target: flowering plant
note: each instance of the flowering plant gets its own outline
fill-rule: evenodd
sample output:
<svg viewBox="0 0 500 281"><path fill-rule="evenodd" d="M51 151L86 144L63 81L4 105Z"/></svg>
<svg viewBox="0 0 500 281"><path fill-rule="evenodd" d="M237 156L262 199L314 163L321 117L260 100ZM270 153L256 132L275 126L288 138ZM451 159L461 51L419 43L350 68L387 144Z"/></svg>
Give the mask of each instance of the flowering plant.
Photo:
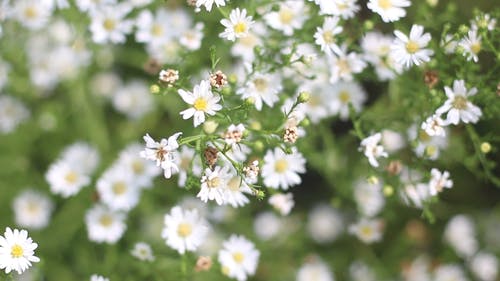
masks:
<svg viewBox="0 0 500 281"><path fill-rule="evenodd" d="M497 165L499 99L500 31L497 25L500 11L491 1L327 0L246 1L212 0L179 1L118 0L0 0L0 177L2 186L0 227L6 227L0 238L0 267L9 278L17 280L328 280L498 280L500 178Z"/></svg>

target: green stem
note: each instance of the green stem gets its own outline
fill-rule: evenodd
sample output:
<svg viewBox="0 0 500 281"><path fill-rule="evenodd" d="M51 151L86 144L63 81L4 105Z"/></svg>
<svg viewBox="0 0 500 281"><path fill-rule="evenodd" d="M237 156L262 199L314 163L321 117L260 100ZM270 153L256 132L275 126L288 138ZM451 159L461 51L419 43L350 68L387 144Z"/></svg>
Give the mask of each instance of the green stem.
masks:
<svg viewBox="0 0 500 281"><path fill-rule="evenodd" d="M472 141L475 153L479 160L487 178L497 187L500 187L500 179L496 177L493 175L488 167L487 159L485 157L480 148L481 144L479 137L474 129L472 125L468 124L464 127L466 127L468 133L471 140Z"/></svg>

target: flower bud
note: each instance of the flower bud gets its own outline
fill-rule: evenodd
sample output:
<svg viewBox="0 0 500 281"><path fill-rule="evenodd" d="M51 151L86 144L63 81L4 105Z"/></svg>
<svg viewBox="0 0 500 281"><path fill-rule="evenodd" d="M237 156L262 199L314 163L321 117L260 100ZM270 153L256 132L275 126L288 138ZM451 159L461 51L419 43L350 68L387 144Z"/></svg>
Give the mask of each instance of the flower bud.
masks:
<svg viewBox="0 0 500 281"><path fill-rule="evenodd" d="M150 86L150 92L153 94L159 94L160 92L160 87L156 84L154 84Z"/></svg>
<svg viewBox="0 0 500 281"><path fill-rule="evenodd" d="M394 192L394 188L393 187L389 185L385 185L383 188L383 194L387 197L388 197L392 196Z"/></svg>
<svg viewBox="0 0 500 281"><path fill-rule="evenodd" d="M304 103L308 102L308 101L310 98L310 94L308 92L304 91L299 94L298 99L297 99L299 103Z"/></svg>
<svg viewBox="0 0 500 281"><path fill-rule="evenodd" d="M218 123L214 121L210 120L209 120L203 123L203 129L205 133L209 134L213 134L216 130L218 126Z"/></svg>
<svg viewBox="0 0 500 281"><path fill-rule="evenodd" d="M491 150L491 144L488 142L483 142L480 147L481 151L485 154L489 153Z"/></svg>

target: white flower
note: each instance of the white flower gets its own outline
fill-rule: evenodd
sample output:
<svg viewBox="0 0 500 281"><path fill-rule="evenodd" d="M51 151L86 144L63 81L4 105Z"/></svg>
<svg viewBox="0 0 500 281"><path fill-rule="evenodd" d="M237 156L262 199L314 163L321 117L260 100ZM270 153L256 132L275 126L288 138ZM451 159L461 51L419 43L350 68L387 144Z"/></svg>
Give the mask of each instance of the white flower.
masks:
<svg viewBox="0 0 500 281"><path fill-rule="evenodd" d="M430 193L431 195L435 195L442 191L444 187L445 188L450 188L453 186L453 182L449 177L450 175L448 171L441 172L434 168L431 171L431 178L429 182L429 187Z"/></svg>
<svg viewBox="0 0 500 281"><path fill-rule="evenodd" d="M264 183L267 187L276 189L281 188L286 191L289 187L297 185L301 183L301 179L298 173L305 173L305 166L306 160L298 150L294 147L291 154L287 154L279 148L275 148L274 151L270 150L267 151L264 157L264 164L262 168L262 176L264 180Z"/></svg>
<svg viewBox="0 0 500 281"><path fill-rule="evenodd" d="M413 205L418 208L423 208L424 203L431 197L428 184L420 183L416 183L418 184L409 184L405 185L403 189L401 191L401 196L407 205Z"/></svg>
<svg viewBox="0 0 500 281"><path fill-rule="evenodd" d="M228 170L228 166L221 167L217 166L212 170L206 167L205 173L201 179L201 188L197 196L199 198L205 203L209 200L215 200L218 205L221 205L227 202L226 201L225 190L231 175Z"/></svg>
<svg viewBox="0 0 500 281"><path fill-rule="evenodd" d="M401 149L406 146L405 138L402 134L391 130L385 129L381 132L382 136L381 143L385 150L390 153L395 152Z"/></svg>
<svg viewBox="0 0 500 281"><path fill-rule="evenodd" d="M370 0L367 4L368 8L381 16L384 22L392 22L397 21L401 18L406 16L406 12L404 8L410 6L411 2L407 0Z"/></svg>
<svg viewBox="0 0 500 281"><path fill-rule="evenodd" d="M364 155L368 158L370 165L374 167L378 167L379 165L377 158L382 157L388 158L388 153L384 151L384 147L382 145L378 145L381 140L381 133L377 133L375 134L370 136L362 140L359 148L364 150Z"/></svg>
<svg viewBox="0 0 500 281"><path fill-rule="evenodd" d="M135 207L138 204L140 196L140 190L133 180L132 175L125 167L116 164L106 171L97 181L96 185L100 200L112 210L117 211L129 211Z"/></svg>
<svg viewBox="0 0 500 281"><path fill-rule="evenodd" d="M447 54L453 54L455 51L458 45L458 42L454 40L454 36L450 34L447 34L443 37L442 38L440 44L443 49L444 47L444 52Z"/></svg>
<svg viewBox="0 0 500 281"><path fill-rule="evenodd" d="M278 11L272 11L266 14L264 18L268 25L275 29L282 31L286 36L291 36L295 29L299 29L303 27L303 24L306 19L305 12L304 2L301 0L293 0L289 1L280 2Z"/></svg>
<svg viewBox="0 0 500 281"><path fill-rule="evenodd" d="M445 85L445 93L448 98L443 105L436 110L436 114L440 115L447 112L445 123L457 125L461 121L465 123L476 123L482 115L481 109L476 106L467 99L477 93L477 88L471 88L469 91L465 86L464 80L455 80L453 84L453 90Z"/></svg>
<svg viewBox="0 0 500 281"><path fill-rule="evenodd" d="M473 220L469 217L465 215L457 215L451 218L447 224L443 235L446 242L452 246L459 256L466 258L473 256L477 252L479 244L476 238L476 233L474 224Z"/></svg>
<svg viewBox="0 0 500 281"><path fill-rule="evenodd" d="M140 157L140 154L143 148L142 145L133 143L120 152L119 158L117 161L117 166L122 166L126 173L131 175L133 181L138 187L143 188L148 188L152 187L153 183L152 182L153 178L160 174L161 170L153 163L147 159Z"/></svg>
<svg viewBox="0 0 500 281"><path fill-rule="evenodd" d="M188 92L179 88L178 92L181 97L187 104L192 105L192 107L180 112L184 120L188 119L193 117L194 125L196 127L201 124L205 122L205 114L211 115L215 115L217 111L221 110L222 106L218 102L220 101L220 97L218 95L214 95L211 90L211 86L209 82L205 80L202 80L199 85L195 85L193 92Z"/></svg>
<svg viewBox="0 0 500 281"><path fill-rule="evenodd" d="M203 31L204 25L203 23L197 23L194 27L186 30L181 33L179 40L180 44L184 47L191 51L198 50L201 46L202 40L204 35Z"/></svg>
<svg viewBox="0 0 500 281"><path fill-rule="evenodd" d="M13 131L20 124L28 119L30 113L26 106L15 98L7 95L0 95L0 133L9 133Z"/></svg>
<svg viewBox="0 0 500 281"><path fill-rule="evenodd" d="M33 240L28 236L28 232L25 230L12 229L7 227L3 236L0 235L0 269L4 269L6 274L9 274L13 270L20 274L22 273L30 267L32 262L39 262L40 260L38 257L34 256L34 251L38 246L38 244L33 242Z"/></svg>
<svg viewBox="0 0 500 281"><path fill-rule="evenodd" d="M87 227L87 231L89 240L99 243L104 243L113 244L117 242L123 235L127 227L125 223L126 215L120 212L115 212L110 210L104 206L98 204L86 211L85 218L85 222Z"/></svg>
<svg viewBox="0 0 500 281"><path fill-rule="evenodd" d="M367 96L365 92L361 86L357 83L353 82L338 82L333 85L332 90L332 97L329 106L333 114L339 114L341 120L347 120L349 116L349 104L351 104L356 112L361 112L363 104L366 100Z"/></svg>
<svg viewBox="0 0 500 281"><path fill-rule="evenodd" d="M222 267L222 272L226 275L239 281L246 281L248 276L254 275L256 271L260 254L258 250L255 248L254 244L242 236L235 235L233 234L229 239L223 242L223 248L219 252L218 259Z"/></svg>
<svg viewBox="0 0 500 281"><path fill-rule="evenodd" d="M155 141L147 133L143 138L146 143L145 150L140 152L140 156L147 159L151 160L156 161L156 165L161 167L164 171L164 175L167 179L171 177L172 173L176 173L179 170L176 163L177 155L176 151L179 146L177 142L177 138L183 133L179 132L171 136L167 139L162 138L159 143Z"/></svg>
<svg viewBox="0 0 500 281"><path fill-rule="evenodd" d="M159 45L168 41L179 30L171 30L171 15L164 9L158 9L154 17L151 12L147 10L142 11L138 16L136 20L137 32L136 30L135 37L137 42L146 43L149 45Z"/></svg>
<svg viewBox="0 0 500 281"><path fill-rule="evenodd" d="M379 219L369 219L363 218L355 224L350 225L349 232L357 237L358 239L367 244L369 244L380 241L382 238L383 222Z"/></svg>
<svg viewBox="0 0 500 281"><path fill-rule="evenodd" d="M338 16L344 19L348 19L354 17L357 12L358 12L360 8L357 4L357 0L315 0L315 3L320 6L320 13L323 14Z"/></svg>
<svg viewBox="0 0 500 281"><path fill-rule="evenodd" d="M94 12L91 17L90 30L92 34L92 40L96 43L100 44L111 43L124 43L126 40L126 35L132 31L133 25L133 21L124 19L129 12L131 11L132 7L125 3L121 3L123 4L106 6L102 7Z"/></svg>
<svg viewBox="0 0 500 281"><path fill-rule="evenodd" d="M336 42L337 42L335 36L341 33L343 29L339 24L339 17L326 17L322 27L317 27L317 31L314 35L315 43L320 46L322 51L329 55L338 54L342 52Z"/></svg>
<svg viewBox="0 0 500 281"><path fill-rule="evenodd" d="M421 129L425 131L427 135L432 136L442 136L442 137L446 136L446 133L443 127L447 125L445 123L444 121L439 115L435 114L426 119L426 121L422 123L421 128Z"/></svg>
<svg viewBox="0 0 500 281"><path fill-rule="evenodd" d="M380 183L374 184L369 184L366 180L362 180L357 182L354 186L354 198L357 205L358 211L364 216L369 217L373 217L377 215L381 211L385 204L385 198L382 192L382 186Z"/></svg>
<svg viewBox="0 0 500 281"><path fill-rule="evenodd" d="M297 273L296 280L297 281L334 281L335 279L329 267L324 262L317 258L314 259L314 260L304 263L299 269Z"/></svg>
<svg viewBox="0 0 500 281"><path fill-rule="evenodd" d="M360 55L354 52L347 53L347 46L343 44L340 48L340 52L333 56L328 56L330 67L330 83L334 84L335 83L340 80L349 81L353 80L353 74L360 73L367 66L366 62L362 59Z"/></svg>
<svg viewBox="0 0 500 281"><path fill-rule="evenodd" d="M475 29L482 28L489 30L487 31L492 31L495 29L497 21L494 17L493 19L490 14L483 14L476 16L476 18L475 19L471 21L471 29Z"/></svg>
<svg viewBox="0 0 500 281"><path fill-rule="evenodd" d="M395 63L391 49L392 42L394 41L394 37L382 34L378 32L369 32L362 38L361 45L364 53L363 56L364 59L375 67L375 71L380 80L384 81L387 80L394 79L397 73L401 72L401 66Z"/></svg>
<svg viewBox="0 0 500 281"><path fill-rule="evenodd" d="M48 225L50 218L54 205L49 197L37 191L29 189L23 192L14 199L13 203L13 207L15 218L16 224L22 227L34 229L43 229Z"/></svg>
<svg viewBox="0 0 500 281"><path fill-rule="evenodd" d="M155 259L150 245L144 242L139 242L134 245L134 247L131 251L132 256L136 257L137 258L142 261L154 261Z"/></svg>
<svg viewBox="0 0 500 281"><path fill-rule="evenodd" d="M254 23L251 16L247 16L247 10L245 9L239 10L241 9L237 8L231 11L229 19L223 19L220 21L223 26L225 26L225 31L220 34L219 36L228 40L233 41L237 38L243 38L247 36L249 31L251 27Z"/></svg>
<svg viewBox="0 0 500 281"><path fill-rule="evenodd" d="M467 37L463 38L458 44L460 46L464 49L464 51L463 55L466 56L466 57L468 61L472 60L477 63L478 61L478 54L481 50L482 46L481 36L477 35L478 31L477 29L471 29L468 33Z"/></svg>
<svg viewBox="0 0 500 281"><path fill-rule="evenodd" d="M324 204L320 204L314 207L314 208L309 214L307 222L307 228L308 232L314 241L321 244L329 243L335 240L344 230L343 220L339 212L328 205Z"/></svg>
<svg viewBox="0 0 500 281"><path fill-rule="evenodd" d="M419 66L422 62L426 62L430 61L430 57L435 53L431 50L425 48L428 44L431 39L431 35L427 33L424 34L424 30L423 26L413 24L411 29L409 37L404 34L398 30L394 31L396 38L391 46L391 50L394 58L397 63L407 68L413 65Z"/></svg>
<svg viewBox="0 0 500 281"><path fill-rule="evenodd" d="M112 99L112 103L115 109L125 115L131 119L136 120L142 117L148 113L153 109L153 99L149 93L149 89L147 85L142 81L136 80L122 86L117 90Z"/></svg>
<svg viewBox="0 0 500 281"><path fill-rule="evenodd" d="M279 99L279 94L282 90L281 77L275 73L274 74L255 72L245 85L245 87L238 89L237 93L242 96L243 99L252 99L255 105L256 109L260 111L262 108L263 102L271 108Z"/></svg>
<svg viewBox="0 0 500 281"><path fill-rule="evenodd" d="M245 205L249 203L249 199L243 193L251 194L252 191L248 185L241 177L237 175L233 171L232 175L227 182L226 187L223 192L224 192L224 196L225 204L230 204L233 208L237 208Z"/></svg>
<svg viewBox="0 0 500 281"><path fill-rule="evenodd" d="M91 180L89 176L81 171L77 163L64 161L65 160L59 160L52 164L45 175L45 177L50 186L52 193L61 195L63 198L67 198L71 196L76 195L83 187L89 185Z"/></svg>
<svg viewBox="0 0 500 281"><path fill-rule="evenodd" d="M65 148L61 154L61 160L70 163L78 163L79 169L84 173L89 175L92 174L97 167L99 163L100 159L99 153L96 148L89 144L88 143L79 141L72 144Z"/></svg>
<svg viewBox="0 0 500 281"><path fill-rule="evenodd" d="M52 14L52 9L42 1L36 0L17 0L13 8L14 17L24 26L32 30L38 30L45 26L49 19Z"/></svg>
<svg viewBox="0 0 500 281"><path fill-rule="evenodd" d="M260 239L265 241L271 239L279 234L282 229L283 225L283 221L277 216L273 212L268 211L257 214L254 221L253 227L256 234Z"/></svg>
<svg viewBox="0 0 500 281"><path fill-rule="evenodd" d="M162 231L162 238L166 239L166 244L170 247L176 250L181 254L183 254L187 251L194 251L204 242L209 226L205 219L199 216L197 209L189 210L183 210L180 206L175 206L170 213L165 215L164 220L165 226Z"/></svg>
<svg viewBox="0 0 500 281"><path fill-rule="evenodd" d="M446 264L444 265L440 265L434 272L434 279L432 280L439 281L468 281L468 279L465 274L465 273L462 268L458 265L452 264Z"/></svg>
<svg viewBox="0 0 500 281"><path fill-rule="evenodd" d="M416 147L415 145L414 150L417 156L427 158L431 160L436 160L440 154L440 150L446 148L448 144L448 140L446 130L444 136L430 136L423 130L419 128L415 125L412 125L408 131L408 135L410 140L416 140L417 142Z"/></svg>
<svg viewBox="0 0 500 281"><path fill-rule="evenodd" d="M76 0L76 5L80 11L85 12L87 12L92 15L96 11L101 9L106 6L111 6L116 4L118 0Z"/></svg>
<svg viewBox="0 0 500 281"><path fill-rule="evenodd" d="M179 155L177 158L177 164L179 168L178 179L178 184L180 188L185 186L188 174L191 173L195 176L200 176L203 170L202 167L201 158L195 155L195 150L190 148L186 146L183 146L180 151Z"/></svg>
<svg viewBox="0 0 500 281"><path fill-rule="evenodd" d="M215 3L217 7L224 6L225 6L225 0L196 0L196 7L206 6L205 7L205 9L210 12L214 3Z"/></svg>
<svg viewBox="0 0 500 281"><path fill-rule="evenodd" d="M244 125L240 123L240 124L237 125L231 124L228 128L226 132L223 137L226 143L227 144L232 146L240 142L243 136L243 131L244 133L245 129Z"/></svg>
<svg viewBox="0 0 500 281"><path fill-rule="evenodd" d="M482 281L492 281L497 280L499 263L498 258L493 254L481 251L474 256L470 261L470 268L473 273L476 277Z"/></svg>
<svg viewBox="0 0 500 281"><path fill-rule="evenodd" d="M95 274L93 274L92 276L91 274L90 281L109 281L109 279L99 275Z"/></svg>
<svg viewBox="0 0 500 281"><path fill-rule="evenodd" d="M280 214L284 216L288 215L291 211L295 204L292 193L278 193L271 196L268 201L271 206L275 209L280 212Z"/></svg>
<svg viewBox="0 0 500 281"><path fill-rule="evenodd" d="M364 263L365 262L359 261L355 261L350 264L349 269L349 274L352 281L376 281L377 279L374 270ZM405 280L408 281L410 280Z"/></svg>

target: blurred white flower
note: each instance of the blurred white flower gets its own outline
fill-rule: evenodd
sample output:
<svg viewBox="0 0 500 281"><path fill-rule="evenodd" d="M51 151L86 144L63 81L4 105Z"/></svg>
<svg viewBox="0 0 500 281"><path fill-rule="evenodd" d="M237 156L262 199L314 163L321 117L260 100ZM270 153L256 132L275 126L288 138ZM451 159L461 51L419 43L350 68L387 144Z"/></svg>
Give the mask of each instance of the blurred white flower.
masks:
<svg viewBox="0 0 500 281"><path fill-rule="evenodd" d="M465 87L465 80L455 80L453 84L453 89L445 85L445 92L448 99L447 99L443 105L436 110L436 114L439 115L447 113L445 123L457 125L461 121L464 123L477 123L479 119L482 115L481 109L473 104L468 100L469 97L474 96L477 92L477 88L474 87L469 90Z"/></svg>
<svg viewBox="0 0 500 281"><path fill-rule="evenodd" d="M7 95L0 95L0 133L6 134L14 131L17 126L28 119L30 115L30 113L28 109L25 105L15 98Z"/></svg>
<svg viewBox="0 0 500 281"><path fill-rule="evenodd" d="M364 150L364 155L368 158L370 165L374 167L378 167L379 165L377 158L383 157L387 158L388 156L387 152L384 151L384 147L381 145L379 145L379 141L380 142L382 137L381 133L377 133L375 134L370 136L362 140L360 146L360 150Z"/></svg>
<svg viewBox="0 0 500 281"><path fill-rule="evenodd" d="M140 196L140 189L133 180L133 177L124 166L118 165L114 165L104 172L102 176L97 181L96 185L100 200L109 207L112 211L129 211L135 207L138 204Z"/></svg>
<svg viewBox="0 0 500 281"><path fill-rule="evenodd" d="M446 126L446 125L443 119L441 119L439 115L435 114L428 118L422 123L421 128L423 130L430 136L440 136L445 137L446 133L443 127Z"/></svg>
<svg viewBox="0 0 500 281"><path fill-rule="evenodd" d="M327 17L324 21L322 27L317 27L317 31L314 35L315 43L320 46L322 51L329 55L332 55L342 53L342 52L337 44L338 40L335 36L341 33L343 29L341 25L339 25L339 18L335 17Z"/></svg>
<svg viewBox="0 0 500 281"><path fill-rule="evenodd" d="M38 257L34 256L34 251L38 246L38 244L33 242L33 240L28 236L28 232L25 230L12 229L7 227L5 231L4 236L0 235L0 269L4 269L6 274L8 274L12 271L17 271L18 274L21 274L31 266L33 262L39 262L40 260Z"/></svg>
<svg viewBox="0 0 500 281"><path fill-rule="evenodd" d="M330 109L333 114L338 114L341 120L347 120L349 117L349 105L352 105L356 113L362 111L363 104L366 100L367 96L365 92L362 87L358 83L354 82L338 82L333 85L332 89L333 91L331 100L329 104Z"/></svg>
<svg viewBox="0 0 500 281"><path fill-rule="evenodd" d="M396 38L391 46L391 51L396 62L406 68L409 68L413 65L419 66L423 62L430 62L430 57L434 54L433 50L426 48L431 40L431 36L430 33L424 33L424 29L423 26L413 24L409 36L408 36L398 30L394 31ZM388 1L390 0L383 0Z"/></svg>
<svg viewBox="0 0 500 281"><path fill-rule="evenodd" d="M109 278L106 278L102 276L95 274L93 274L92 276L91 274L90 281L109 281Z"/></svg>
<svg viewBox="0 0 500 281"><path fill-rule="evenodd" d="M476 232L475 228L474 223L471 218L465 215L457 215L451 218L447 224L443 235L446 242L451 245L459 256L466 258L470 257L476 253L478 249L478 242L476 238Z"/></svg>
<svg viewBox="0 0 500 281"><path fill-rule="evenodd" d="M129 145L121 151L118 159L115 165L122 166L125 173L132 175L132 180L134 184L141 188L151 188L153 185L153 179L161 173L161 169L151 162L144 158L140 157L140 152L142 151L143 147L139 144L134 143Z"/></svg>
<svg viewBox="0 0 500 281"><path fill-rule="evenodd" d="M459 265L451 264L443 264L445 265L440 265L434 272L434 281L467 281L469 280L466 275L464 271Z"/></svg>
<svg viewBox="0 0 500 281"><path fill-rule="evenodd" d="M281 77L276 73L266 73L256 72L249 79L246 83L245 86L237 90L237 93L242 96L242 99L251 99L254 104L256 109L260 111L262 108L263 102L271 108L279 99L279 94L282 90Z"/></svg>
<svg viewBox="0 0 500 281"><path fill-rule="evenodd" d="M125 19L128 13L132 10L132 6L131 6L125 2L117 5L104 6L92 13L91 18L90 30L92 34L92 39L96 44L115 43L124 43L126 40L126 35L132 31L134 21Z"/></svg>
<svg viewBox="0 0 500 281"><path fill-rule="evenodd" d="M190 28L185 30L180 34L179 43L184 47L191 51L198 50L201 46L204 35L203 31L204 25L203 23L198 23L192 28Z"/></svg>
<svg viewBox="0 0 500 281"><path fill-rule="evenodd" d="M314 257L313 260L307 262L302 265L299 269L296 276L296 281L334 281L335 279L329 267L322 261L318 258Z"/></svg>
<svg viewBox="0 0 500 281"><path fill-rule="evenodd" d="M359 11L360 7L357 3L357 0L315 0L314 2L319 5L321 14L326 14L331 15L338 16L344 19L348 19L354 17L357 12Z"/></svg>
<svg viewBox="0 0 500 281"><path fill-rule="evenodd" d="M116 110L122 113L131 119L136 120L143 117L148 113L152 111L154 105L153 100L151 95L147 84L139 80L135 80L119 87L115 93L112 98L112 104Z"/></svg>
<svg viewBox="0 0 500 281"><path fill-rule="evenodd" d="M85 222L87 227L87 231L89 240L94 242L101 243L115 244L123 235L127 227L125 223L126 217L124 213L112 211L106 207L102 205L96 204L90 209L86 211L85 218Z"/></svg>
<svg viewBox="0 0 500 281"><path fill-rule="evenodd" d="M405 139L401 133L394 131L386 129L385 129L380 133L382 134L381 143L384 148L387 152L392 153L397 151L403 148L406 144Z"/></svg>
<svg viewBox="0 0 500 281"><path fill-rule="evenodd" d="M366 63L358 53L352 52L348 52L346 44L340 46L339 52L332 56L328 56L330 67L330 83L335 84L340 80L345 81L353 81L353 74L359 73L363 71L367 65Z"/></svg>
<svg viewBox="0 0 500 281"><path fill-rule="evenodd" d="M283 228L283 224L281 219L272 212L266 211L268 212L262 212L256 215L253 225L254 231L260 239L265 241L273 238L277 236Z"/></svg>
<svg viewBox="0 0 500 281"><path fill-rule="evenodd" d="M111 6L116 4L118 0L75 0L76 5L80 11L84 12L88 12L90 15L106 6Z"/></svg>
<svg viewBox="0 0 500 281"><path fill-rule="evenodd" d="M367 7L375 13L379 14L384 22L392 22L397 21L402 18L406 16L406 12L404 8L410 6L411 2L408 0L371 0L367 3Z"/></svg>
<svg viewBox="0 0 500 281"><path fill-rule="evenodd" d="M80 163L66 161L62 159L57 161L51 165L45 175L45 178L50 185L50 189L52 193L61 195L64 199L75 195L85 186L90 185L91 180L88 174L84 173L81 169Z"/></svg>
<svg viewBox="0 0 500 281"><path fill-rule="evenodd" d="M293 194L291 193L278 193L271 196L268 201L271 206L275 209L283 216L284 216L288 215L291 211L295 204L295 202L293 199Z"/></svg>
<svg viewBox="0 0 500 281"><path fill-rule="evenodd" d="M225 0L196 0L196 7L206 6L205 7L205 9L210 12L214 3L215 3L217 7L224 6L225 6Z"/></svg>
<svg viewBox="0 0 500 281"><path fill-rule="evenodd" d="M180 30L171 30L171 18L169 13L164 9L156 9L156 15L154 15L148 10L144 10L137 16L135 24L137 28L135 35L136 41L141 43L145 43L149 45L159 45L167 42Z"/></svg>
<svg viewBox="0 0 500 281"><path fill-rule="evenodd" d="M247 16L247 10L245 9L239 10L241 9L237 8L232 10L230 14L229 19L223 19L219 22L225 27L225 31L219 34L219 36L226 39L230 41L235 41L236 38L242 38L247 37L250 29L254 23L251 16Z"/></svg>
<svg viewBox="0 0 500 281"><path fill-rule="evenodd" d="M22 227L36 230L45 228L49 223L52 212L54 208L54 204L49 197L35 190L29 189L24 191L15 198L13 202L13 208L16 224Z"/></svg>
<svg viewBox="0 0 500 281"><path fill-rule="evenodd" d="M78 163L79 169L84 173L90 175L94 172L98 165L100 160L100 156L99 153L95 147L85 142L80 141L72 144L66 147L62 152L60 158L64 161L70 163Z"/></svg>
<svg viewBox="0 0 500 281"><path fill-rule="evenodd" d="M356 223L349 226L349 233L355 235L358 239L367 244L372 244L370 243L378 242L382 240L383 230L383 221L380 219L372 219L362 218Z"/></svg>
<svg viewBox="0 0 500 281"><path fill-rule="evenodd" d="M469 265L472 272L476 277L482 281L492 281L497 280L499 263L498 258L493 254L482 251L478 253L470 260Z"/></svg>
<svg viewBox="0 0 500 281"><path fill-rule="evenodd" d="M328 205L324 204L319 204L312 209L309 214L307 221L307 230L313 240L320 244L329 243L335 240L344 230L343 219L339 212Z"/></svg>
<svg viewBox="0 0 500 281"><path fill-rule="evenodd" d="M275 29L283 32L287 36L291 36L296 29L301 29L306 18L304 1L300 0L287 0L279 3L279 10L269 12L264 15L264 19L268 25Z"/></svg>
<svg viewBox="0 0 500 281"><path fill-rule="evenodd" d="M268 150L264 157L264 163L261 174L263 178L265 186L270 188L288 190L288 188L299 184L302 182L300 175L298 175L306 172L305 165L306 161L302 154L293 146L291 153L287 154L279 148L275 148L274 150Z"/></svg>
<svg viewBox="0 0 500 281"><path fill-rule="evenodd" d="M235 235L233 234L229 239L223 242L223 248L219 251L218 260L222 267L222 272L229 277L241 281L246 281L248 277L254 275L256 271L260 254L260 253L255 247L253 243L242 236Z"/></svg>
<svg viewBox="0 0 500 281"><path fill-rule="evenodd" d="M13 10L14 16L23 26L28 28L32 30L38 30L45 26L52 14L52 7L43 1L35 0L18 0L14 3Z"/></svg>
<svg viewBox="0 0 500 281"><path fill-rule="evenodd" d="M184 187L186 184L187 177L190 172L197 177L201 176L202 170L203 172L201 160L200 156L195 156L195 150L186 146L182 146L179 152L177 159L177 165L179 169L178 176L178 183L179 187Z"/></svg>
<svg viewBox="0 0 500 281"><path fill-rule="evenodd" d="M200 217L196 209L188 210L183 210L180 206L175 206L170 213L165 215L164 220L165 225L162 231L162 236L166 241L167 245L181 254L183 254L187 251L195 251L204 241L209 228L208 224L204 218Z"/></svg>
<svg viewBox="0 0 500 281"><path fill-rule="evenodd" d="M224 193L224 200L225 200L224 204L230 204L233 208L237 208L245 205L250 202L248 198L244 195L245 193L249 194L253 194L253 191L243 179L243 178L238 175L234 172L232 172L223 191Z"/></svg>
<svg viewBox="0 0 500 281"><path fill-rule="evenodd" d="M131 251L132 256L133 256L137 258L142 261L154 261L155 259L153 252L150 245L144 242L139 242L134 245L134 247Z"/></svg>
<svg viewBox="0 0 500 281"><path fill-rule="evenodd" d="M354 261L349 267L349 273L352 281L377 281L375 273L372 268L371 268L363 262L359 261Z"/></svg>
<svg viewBox="0 0 500 281"><path fill-rule="evenodd" d="M460 46L464 49L464 53L463 54L467 59L468 61L472 60L477 63L478 61L478 55L482 48L482 39L480 35L478 35L478 30L473 28L468 33L466 37L461 40L458 44Z"/></svg>
<svg viewBox="0 0 500 281"><path fill-rule="evenodd" d="M385 198L382 192L382 185L379 183L375 184L371 184L365 180L361 180L354 184L354 199L357 205L358 211L364 216L369 217L373 217L377 215L381 211L385 204Z"/></svg>

